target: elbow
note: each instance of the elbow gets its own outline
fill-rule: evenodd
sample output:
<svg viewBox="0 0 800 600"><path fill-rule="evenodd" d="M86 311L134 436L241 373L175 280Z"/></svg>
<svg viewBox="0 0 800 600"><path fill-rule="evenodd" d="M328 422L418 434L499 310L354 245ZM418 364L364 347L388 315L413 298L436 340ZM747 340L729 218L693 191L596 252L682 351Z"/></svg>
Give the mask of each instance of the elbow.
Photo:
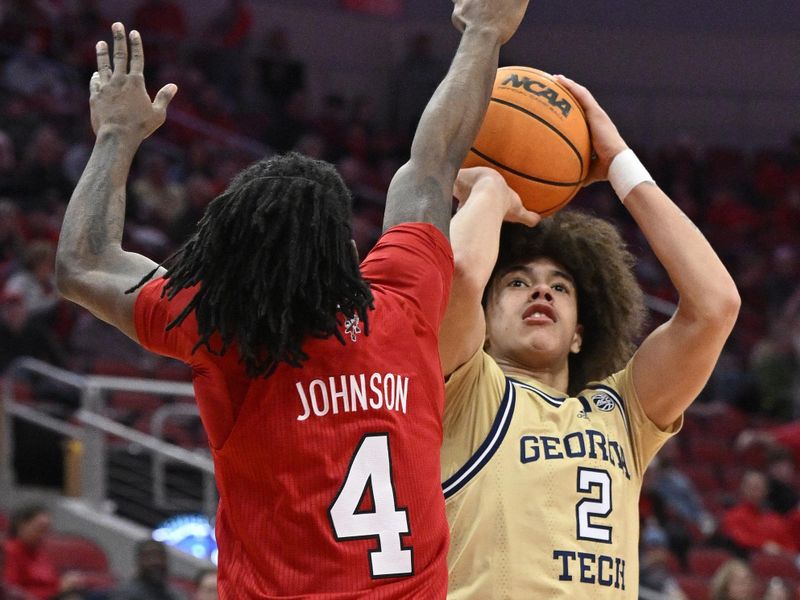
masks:
<svg viewBox="0 0 800 600"><path fill-rule="evenodd" d="M720 293L718 301L718 310L720 317L724 322L729 323L732 328L738 317L742 303L740 295L734 281L730 280L724 291Z"/></svg>
<svg viewBox="0 0 800 600"><path fill-rule="evenodd" d="M718 291L711 300L706 303L702 312L702 319L707 326L718 330L723 330L729 333L733 328L738 317L741 306L741 298L737 289L732 279L728 284Z"/></svg>
<svg viewBox="0 0 800 600"><path fill-rule="evenodd" d="M77 262L61 249L56 253L55 268L55 285L60 295L68 299L72 299L77 284L78 276L78 270L76 267Z"/></svg>
<svg viewBox="0 0 800 600"><path fill-rule="evenodd" d="M458 290L462 293L467 293L471 296L481 299L488 279L488 275L476 272L475 265L475 261L471 260L466 255L456 255L454 262L453 290Z"/></svg>

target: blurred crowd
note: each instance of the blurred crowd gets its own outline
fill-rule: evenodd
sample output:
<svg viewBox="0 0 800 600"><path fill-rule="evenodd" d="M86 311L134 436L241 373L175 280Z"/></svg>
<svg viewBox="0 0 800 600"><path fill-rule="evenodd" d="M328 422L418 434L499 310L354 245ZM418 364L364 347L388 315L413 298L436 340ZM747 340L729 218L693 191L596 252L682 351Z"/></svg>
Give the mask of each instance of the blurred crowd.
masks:
<svg viewBox="0 0 800 600"><path fill-rule="evenodd" d="M709 146L683 137L665 147L649 147L646 140L630 140L656 180L709 239L733 275L743 299L740 319L710 382L695 407L685 435L658 457L643 494L643 582L650 567L652 587L668 594L672 559L686 569L692 547L708 543L744 559L756 551L795 557L800 548L797 463L800 458L800 430L790 422L800 415L800 134L789 133L781 146L756 150ZM431 40L422 33L410 39L404 58L392 67L391 104L382 107L378 98L329 90L312 109L301 46L283 29L268 29L262 36L247 0L226 0L196 37L190 36L185 6L166 0L140 0L127 27L139 29L145 43L147 85L152 91L171 81L180 87L165 124L137 155L129 182L124 247L161 261L189 235L205 207L243 166L270 154L294 150L335 163L353 192L355 214L352 233L363 256L380 235L384 198L392 175L406 158L413 126L447 66L432 53ZM54 251L65 206L90 152L93 138L88 117L88 81L95 68L94 41L109 38L110 25L93 0L71 2L10 0L0 6L0 340L0 372L17 356L30 355L78 372L93 372L110 354L144 372L156 372L162 362L82 310L60 299L53 285ZM616 221L638 257L637 276L652 300L652 327L665 319L663 307L677 300L665 273L606 184L584 189L572 204ZM711 479L690 465L701 455L703 438L719 433L728 456L744 456L729 482L719 470ZM741 562L725 566L730 578L749 566ZM704 492L718 484L723 488L720 498ZM72 401L46 389L59 401Z"/></svg>
<svg viewBox="0 0 800 600"><path fill-rule="evenodd" d="M216 570L212 568L199 569L192 580L175 577L171 572L168 548L161 542L145 538L136 544L133 574L130 578L119 581L108 569L108 562L102 548L80 537L52 532L52 517L46 507L32 504L18 507L10 516L6 531L0 530L0 600L218 600Z"/></svg>

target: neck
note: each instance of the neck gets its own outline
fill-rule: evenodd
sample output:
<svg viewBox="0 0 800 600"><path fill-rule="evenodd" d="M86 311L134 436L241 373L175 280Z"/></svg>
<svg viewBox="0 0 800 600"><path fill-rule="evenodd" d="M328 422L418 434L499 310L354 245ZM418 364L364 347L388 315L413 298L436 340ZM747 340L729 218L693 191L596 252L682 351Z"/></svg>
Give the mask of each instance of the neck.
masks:
<svg viewBox="0 0 800 600"><path fill-rule="evenodd" d="M503 357L493 357L505 375L512 377L522 376L535 379L547 386L565 394L567 393L569 379L568 368L566 364L558 368L534 368Z"/></svg>

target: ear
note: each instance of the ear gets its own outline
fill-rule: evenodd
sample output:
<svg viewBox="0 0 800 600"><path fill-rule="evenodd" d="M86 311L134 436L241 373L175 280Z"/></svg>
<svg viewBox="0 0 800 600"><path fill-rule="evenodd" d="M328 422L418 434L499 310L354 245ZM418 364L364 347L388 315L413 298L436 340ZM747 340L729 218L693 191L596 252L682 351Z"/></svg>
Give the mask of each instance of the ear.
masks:
<svg viewBox="0 0 800 600"><path fill-rule="evenodd" d="M355 260L356 264L360 264L360 258L358 248L356 243L354 239L351 239L350 242Z"/></svg>
<svg viewBox="0 0 800 600"><path fill-rule="evenodd" d="M570 347L570 352L576 354L580 352L583 340L583 326L579 324L576 327Z"/></svg>

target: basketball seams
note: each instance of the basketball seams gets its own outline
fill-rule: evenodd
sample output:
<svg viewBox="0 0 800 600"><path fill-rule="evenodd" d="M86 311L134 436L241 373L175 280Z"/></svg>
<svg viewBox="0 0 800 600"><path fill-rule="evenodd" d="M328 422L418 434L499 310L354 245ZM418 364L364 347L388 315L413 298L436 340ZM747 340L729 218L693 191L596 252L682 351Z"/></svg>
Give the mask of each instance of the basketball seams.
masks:
<svg viewBox="0 0 800 600"><path fill-rule="evenodd" d="M526 174L500 162L495 160L473 147L469 150L483 160L514 175L522 178L528 180L547 185L550 185L558 187L572 187L580 185L581 181L573 182L558 182L535 177L536 176Z"/></svg>
<svg viewBox="0 0 800 600"><path fill-rule="evenodd" d="M533 68L516 66L499 68L486 116L465 162L464 167L484 165L497 169L520 195L525 206L546 216L556 212L563 207L575 196L588 172L590 165L591 139L585 112L572 94L548 74ZM578 161L573 163L573 155Z"/></svg>
<svg viewBox="0 0 800 600"><path fill-rule="evenodd" d="M579 171L580 175L583 175L584 169L584 161L579 151L569 138L554 125L541 117L525 108L506 100L494 97L490 97L490 102L494 102L515 110L519 111L532 118L544 125L553 132L557 134L568 146L573 152L578 160L580 166ZM573 183L561 183L546 181L546 183L550 183L554 185L577 185L580 181ZM530 178L528 175L526 178Z"/></svg>

